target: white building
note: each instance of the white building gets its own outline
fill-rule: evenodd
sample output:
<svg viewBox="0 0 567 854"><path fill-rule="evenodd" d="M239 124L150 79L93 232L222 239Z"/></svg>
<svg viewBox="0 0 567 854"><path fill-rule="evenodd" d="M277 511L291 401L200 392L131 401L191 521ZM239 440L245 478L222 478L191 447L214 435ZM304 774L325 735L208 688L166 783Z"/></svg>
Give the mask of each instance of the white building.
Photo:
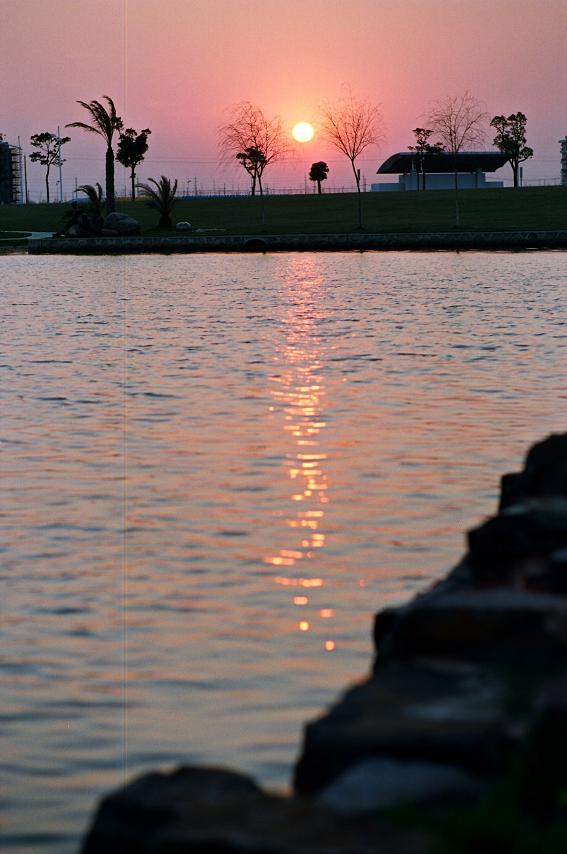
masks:
<svg viewBox="0 0 567 854"><path fill-rule="evenodd" d="M414 152L403 152L392 155L377 169L377 174L395 174L399 175L397 183L372 183L371 191L384 192L415 190L442 190L455 188L455 174L458 188L467 189L500 188L504 186L503 181L486 181L486 173L495 171L506 164L508 158L498 150L489 152L460 152L456 154L445 152L420 156Z"/></svg>

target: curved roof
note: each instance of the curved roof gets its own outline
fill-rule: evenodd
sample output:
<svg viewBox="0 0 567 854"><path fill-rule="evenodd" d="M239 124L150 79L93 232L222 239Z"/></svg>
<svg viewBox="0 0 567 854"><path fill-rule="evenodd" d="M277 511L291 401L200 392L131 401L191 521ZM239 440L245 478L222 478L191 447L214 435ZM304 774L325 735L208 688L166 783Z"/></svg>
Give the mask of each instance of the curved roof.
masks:
<svg viewBox="0 0 567 854"><path fill-rule="evenodd" d="M447 152L443 152L436 154L425 154L424 159L424 168L426 173L437 173L472 172L479 170L486 172L493 172L507 163L507 157L499 151L490 151L486 152L461 152L454 154ZM377 174L403 174L411 172L412 168L417 168L417 155L413 152L401 152L391 156L377 169Z"/></svg>

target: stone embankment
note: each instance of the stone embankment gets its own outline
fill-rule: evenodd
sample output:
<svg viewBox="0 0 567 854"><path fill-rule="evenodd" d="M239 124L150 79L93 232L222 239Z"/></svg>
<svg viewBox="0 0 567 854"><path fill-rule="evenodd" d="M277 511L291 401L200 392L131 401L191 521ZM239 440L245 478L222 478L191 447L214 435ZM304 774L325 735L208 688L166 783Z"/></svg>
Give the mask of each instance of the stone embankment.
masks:
<svg viewBox="0 0 567 854"><path fill-rule="evenodd" d="M57 239L29 240L28 249L29 254L111 254L166 253L241 252L383 250L457 250L544 249L567 248L567 230L542 231L525 230L504 232L385 233L371 233L361 232L330 234L299 234L223 235L201 234L177 236L141 237L74 237Z"/></svg>
<svg viewBox="0 0 567 854"><path fill-rule="evenodd" d="M133 854L183 854L190 852L272 852L276 854L365 854L424 854L432 850L432 837L388 820L388 809L403 806L434 809L449 805L471 805L513 776L516 810L545 816L548 822L563 809L567 787L567 434L554 435L530 449L522 472L503 476L499 513L468 533L468 553L450 575L404 607L380 611L373 626L377 654L372 672L366 681L350 689L332 710L306 727L303 749L295 771L294 796L286 798L265 793L250 778L228 771L184 767L173 773L150 773L104 799L83 847L83 854L117 851Z"/></svg>

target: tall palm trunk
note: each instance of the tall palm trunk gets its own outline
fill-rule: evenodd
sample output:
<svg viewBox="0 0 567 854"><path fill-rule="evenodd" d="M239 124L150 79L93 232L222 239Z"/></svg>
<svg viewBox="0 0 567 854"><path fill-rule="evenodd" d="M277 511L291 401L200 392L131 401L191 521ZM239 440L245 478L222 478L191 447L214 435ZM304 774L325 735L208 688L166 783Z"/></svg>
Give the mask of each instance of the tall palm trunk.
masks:
<svg viewBox="0 0 567 854"><path fill-rule="evenodd" d="M106 153L106 209L107 213L111 213L115 211L115 200L114 177L114 154L112 146L108 146Z"/></svg>

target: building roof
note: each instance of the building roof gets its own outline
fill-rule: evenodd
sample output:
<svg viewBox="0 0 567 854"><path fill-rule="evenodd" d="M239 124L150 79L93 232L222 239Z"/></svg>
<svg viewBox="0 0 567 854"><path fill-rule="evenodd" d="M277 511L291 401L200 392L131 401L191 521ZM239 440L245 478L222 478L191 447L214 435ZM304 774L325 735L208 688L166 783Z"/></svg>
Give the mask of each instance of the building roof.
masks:
<svg viewBox="0 0 567 854"><path fill-rule="evenodd" d="M424 169L426 173L445 173L464 172L468 173L480 170L484 172L493 172L507 163L507 157L499 151L490 151L486 152L461 152L454 154L447 152L436 154L425 154L424 159ZM415 152L401 152L391 156L377 169L377 174L406 174L417 168L417 158Z"/></svg>

